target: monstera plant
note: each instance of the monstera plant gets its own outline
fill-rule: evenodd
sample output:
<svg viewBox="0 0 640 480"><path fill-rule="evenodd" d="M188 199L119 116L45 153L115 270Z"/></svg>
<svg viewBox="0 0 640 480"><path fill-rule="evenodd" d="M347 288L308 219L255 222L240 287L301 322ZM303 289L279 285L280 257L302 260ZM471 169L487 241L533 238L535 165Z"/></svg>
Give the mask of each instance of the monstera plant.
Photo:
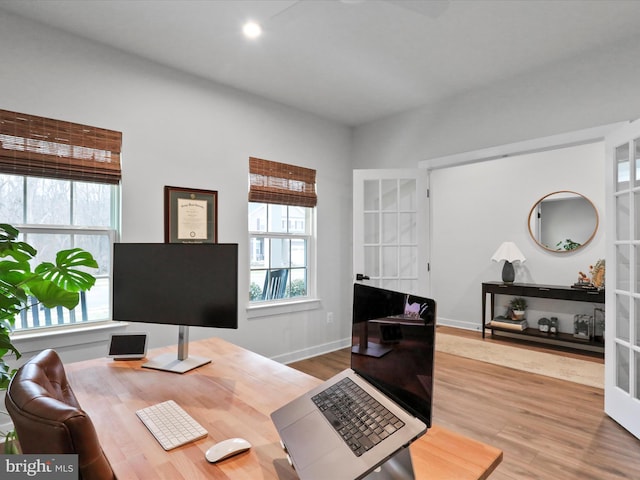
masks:
<svg viewBox="0 0 640 480"><path fill-rule="evenodd" d="M16 370L8 367L4 357L9 353L13 353L16 359L20 358L20 352L12 343L10 335L14 328L16 315L32 306L29 299L34 298L46 308L62 306L72 310L79 302L79 293L90 289L95 284L95 277L87 272L87 268L97 268L98 264L90 253L80 248L61 250L56 254L55 263L43 262L33 268L32 261L37 253L36 249L27 243L18 240L19 230L10 225L0 223L0 391L6 390ZM15 434L11 431L4 440L15 438Z"/></svg>

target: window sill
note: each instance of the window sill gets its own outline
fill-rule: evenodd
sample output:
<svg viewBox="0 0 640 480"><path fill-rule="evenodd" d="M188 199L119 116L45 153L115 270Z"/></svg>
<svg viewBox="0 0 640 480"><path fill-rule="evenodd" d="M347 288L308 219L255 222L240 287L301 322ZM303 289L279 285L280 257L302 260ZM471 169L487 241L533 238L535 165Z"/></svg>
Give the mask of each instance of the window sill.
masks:
<svg viewBox="0 0 640 480"><path fill-rule="evenodd" d="M249 305L246 309L248 319L258 318L313 310L320 308L321 300L316 298L296 301L273 303L267 303L256 305Z"/></svg>

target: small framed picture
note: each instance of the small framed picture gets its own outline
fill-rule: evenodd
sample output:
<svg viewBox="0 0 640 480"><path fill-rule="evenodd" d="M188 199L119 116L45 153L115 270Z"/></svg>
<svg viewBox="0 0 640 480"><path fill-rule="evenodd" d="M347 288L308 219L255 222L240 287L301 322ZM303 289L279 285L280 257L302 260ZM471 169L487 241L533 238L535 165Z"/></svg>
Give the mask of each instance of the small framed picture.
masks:
<svg viewBox="0 0 640 480"><path fill-rule="evenodd" d="M575 314L574 317L574 332L573 337L581 339L589 340L592 336L593 317L589 315L581 314Z"/></svg>
<svg viewBox="0 0 640 480"><path fill-rule="evenodd" d="M165 243L217 243L217 191L212 191L168 186L164 186L165 198Z"/></svg>

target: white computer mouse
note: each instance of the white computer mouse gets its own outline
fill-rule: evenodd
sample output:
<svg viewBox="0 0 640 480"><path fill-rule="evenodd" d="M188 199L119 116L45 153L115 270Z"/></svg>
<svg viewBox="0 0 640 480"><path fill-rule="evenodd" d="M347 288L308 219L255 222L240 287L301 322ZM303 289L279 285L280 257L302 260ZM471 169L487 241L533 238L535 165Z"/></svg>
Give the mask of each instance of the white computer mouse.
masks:
<svg viewBox="0 0 640 480"><path fill-rule="evenodd" d="M205 455L208 462L215 463L250 449L251 445L248 441L242 438L230 438L217 443L210 447Z"/></svg>

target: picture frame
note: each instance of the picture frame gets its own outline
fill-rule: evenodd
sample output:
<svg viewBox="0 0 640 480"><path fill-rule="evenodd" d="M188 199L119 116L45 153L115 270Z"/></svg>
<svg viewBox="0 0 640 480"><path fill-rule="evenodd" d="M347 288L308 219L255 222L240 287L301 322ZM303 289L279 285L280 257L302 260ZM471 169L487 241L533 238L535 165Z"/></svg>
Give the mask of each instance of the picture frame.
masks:
<svg viewBox="0 0 640 480"><path fill-rule="evenodd" d="M590 340L593 334L593 318L591 315L581 314L575 314L574 317L574 332L573 337L579 339Z"/></svg>
<svg viewBox="0 0 640 480"><path fill-rule="evenodd" d="M165 186L164 191L165 226L165 243L217 243L218 239L217 230L217 222L218 192L199 189Z"/></svg>

